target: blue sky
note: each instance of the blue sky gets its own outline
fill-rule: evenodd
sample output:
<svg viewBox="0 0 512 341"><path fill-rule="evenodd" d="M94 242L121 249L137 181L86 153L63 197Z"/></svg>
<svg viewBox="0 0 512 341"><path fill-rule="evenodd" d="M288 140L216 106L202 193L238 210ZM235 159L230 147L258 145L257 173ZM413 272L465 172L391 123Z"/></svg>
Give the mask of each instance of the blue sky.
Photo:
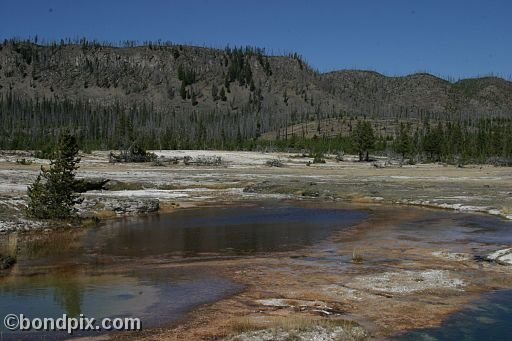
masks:
<svg viewBox="0 0 512 341"><path fill-rule="evenodd" d="M421 71L426 71L446 77L462 78L494 73L508 78L512 77L512 0L404 0L296 1L192 0L171 1L155 0L137 1L99 0L5 0L0 3L0 38L37 36L46 39L59 39L65 37L85 37L110 41L133 40L169 40L174 42L217 47L247 45L263 47L274 53L298 52L314 67L322 71L349 68L371 69L390 75L400 75Z"/></svg>

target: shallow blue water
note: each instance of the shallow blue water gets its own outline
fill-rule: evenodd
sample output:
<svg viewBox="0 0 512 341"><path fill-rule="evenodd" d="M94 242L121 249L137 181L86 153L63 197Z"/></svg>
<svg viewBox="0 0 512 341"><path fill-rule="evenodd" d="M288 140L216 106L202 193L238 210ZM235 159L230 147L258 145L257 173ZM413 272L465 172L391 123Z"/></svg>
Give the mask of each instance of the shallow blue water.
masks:
<svg viewBox="0 0 512 341"><path fill-rule="evenodd" d="M486 294L464 309L447 317L440 327L419 330L410 332L406 334L392 338L398 340L445 340L462 341L501 340L512 340L512 290L503 290Z"/></svg>
<svg viewBox="0 0 512 341"><path fill-rule="evenodd" d="M261 206L185 209L169 214L114 221L78 234L76 245L64 250L55 245L46 249L44 242L25 254L21 249L15 271L11 275L0 279L0 320L8 313L21 313L35 317L58 317L65 313L76 316L81 313L94 318L125 316L141 317L144 328L167 324L181 319L194 307L223 298L243 288L210 272L205 268L197 268L192 271L180 269L156 269L140 270L137 262L145 257L165 262L167 256L193 257L200 255L242 255L299 249L325 240L336 231L349 227L367 218L367 212L332 208L305 207L287 203L271 204ZM441 327L415 331L392 338L400 340L512 340L512 294L512 290L485 295L469 307L447 318ZM485 243L512 243L512 223L494 217L436 212L424 217L400 224L395 227L404 238L415 237L435 243L457 241ZM65 338L69 335L59 333L29 333L17 334L7 333L0 323L0 340L47 340ZM134 265L132 270L110 275L103 270L109 259L120 259Z"/></svg>
<svg viewBox="0 0 512 341"><path fill-rule="evenodd" d="M87 238L88 245L97 252L123 256L176 254L190 256L203 253L243 254L259 252L286 251L311 245L330 236L334 231L343 229L367 218L367 212L330 208L309 208L283 204L258 207L240 207L206 208L178 211L172 214L153 216L126 221L118 221L92 231Z"/></svg>
<svg viewBox="0 0 512 341"><path fill-rule="evenodd" d="M72 316L83 315L94 318L127 316L141 318L144 328L166 324L183 318L186 313L198 305L215 301L240 290L240 286L209 272L207 267L190 269L170 268L141 270L139 263L145 256L150 263L156 259L166 262L166 255L194 256L207 253L213 256L292 250L313 244L329 237L334 231L348 227L366 218L368 213L350 210L300 207L284 203L272 203L267 206L184 209L171 214L149 216L140 218L112 221L100 227L78 232L76 238L62 244L50 240L63 235L50 236L48 243L39 241L26 247L30 252L19 251L18 263L9 276L0 279L0 318L13 313L22 313L29 317L59 317L65 313ZM45 340L66 338L68 334L52 332L10 333L0 325L0 340ZM124 262L123 268L130 268L120 273L110 274L104 270L111 259Z"/></svg>
<svg viewBox="0 0 512 341"><path fill-rule="evenodd" d="M241 289L241 286L224 279L210 275L194 275L174 270L158 270L159 274L158 278L152 278L148 273L140 273L117 275L101 275L75 274L71 276L60 274L53 274L18 278L11 282L3 284L0 288L0 317L2 318L8 314L22 314L31 318L51 317L58 318L65 314L72 317L77 317L81 314L98 320L105 317L136 317L141 319L143 328L147 328L170 323L178 320L196 306L220 299ZM41 340L64 339L70 336L64 332L47 332L35 331L11 332L0 324L0 340ZM91 332L75 332L73 336L91 335Z"/></svg>
<svg viewBox="0 0 512 341"><path fill-rule="evenodd" d="M452 242L457 241L471 243L512 244L512 221L493 216L481 214L468 214L438 211L422 218L404 222L398 227L401 231L414 233L414 235L424 237L432 242L438 241L443 242L448 241Z"/></svg>

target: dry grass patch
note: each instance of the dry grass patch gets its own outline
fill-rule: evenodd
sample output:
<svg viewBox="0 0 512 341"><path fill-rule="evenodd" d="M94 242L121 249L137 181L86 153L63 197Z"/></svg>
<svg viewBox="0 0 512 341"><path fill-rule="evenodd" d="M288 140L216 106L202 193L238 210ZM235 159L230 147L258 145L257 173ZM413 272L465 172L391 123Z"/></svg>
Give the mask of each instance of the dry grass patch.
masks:
<svg viewBox="0 0 512 341"><path fill-rule="evenodd" d="M159 211L162 212L171 212L178 208L180 208L180 204L181 203L160 201L159 207Z"/></svg>
<svg viewBox="0 0 512 341"><path fill-rule="evenodd" d="M57 254L62 254L74 250L80 246L81 242L81 237L85 230L83 229L75 229L65 228L59 231L55 231L51 234L37 235L33 235L22 242L18 241L18 244L23 244L23 248L29 257L39 257Z"/></svg>
<svg viewBox="0 0 512 341"><path fill-rule="evenodd" d="M352 256L352 262L355 263L362 263L364 260L363 256L361 251L357 249L353 249Z"/></svg>
<svg viewBox="0 0 512 341"><path fill-rule="evenodd" d="M316 327L330 328L341 327L345 330L348 331L355 327L359 327L359 325L352 321L340 319L327 319L309 315L294 314L286 316L256 316L258 317L245 316L232 319L229 324L232 332L237 334L264 329L280 329L288 332L295 331L302 331L309 330Z"/></svg>
<svg viewBox="0 0 512 341"><path fill-rule="evenodd" d="M128 182L115 180L111 180L110 182L105 185L106 190L111 191L133 190L140 190L145 189L146 184L139 182Z"/></svg>
<svg viewBox="0 0 512 341"><path fill-rule="evenodd" d="M111 210L99 210L94 213L96 218L101 219L99 220L115 218L117 216L115 212Z"/></svg>

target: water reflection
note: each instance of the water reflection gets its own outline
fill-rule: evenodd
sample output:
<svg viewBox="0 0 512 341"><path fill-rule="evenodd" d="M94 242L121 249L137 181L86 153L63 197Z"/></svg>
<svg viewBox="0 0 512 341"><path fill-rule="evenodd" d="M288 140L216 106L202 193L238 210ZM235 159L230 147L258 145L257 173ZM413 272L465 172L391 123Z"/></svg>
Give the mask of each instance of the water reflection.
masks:
<svg viewBox="0 0 512 341"><path fill-rule="evenodd" d="M187 312L198 305L214 301L240 290L240 286L221 278L205 273L197 274L178 269L179 270L158 270L158 276L154 276L149 272L115 275L98 275L82 273L68 274L57 273L33 276L18 276L7 279L0 287L0 317L11 313L20 314L30 317L61 317L64 313L70 316L77 316L81 314L98 319L106 317L120 317L127 316L140 318L144 328L151 327L178 320ZM59 339L68 337L65 333L33 332L10 332L0 325L0 335L2 340L13 339Z"/></svg>
<svg viewBox="0 0 512 341"><path fill-rule="evenodd" d="M55 284L54 291L54 300L58 305L62 307L65 312L70 316L75 317L79 316L82 310L81 308L82 304L83 292L83 288L81 284L75 281L67 282L59 282Z"/></svg>
<svg viewBox="0 0 512 341"><path fill-rule="evenodd" d="M199 253L218 252L239 254L257 252L285 251L309 245L326 238L335 230L350 226L367 217L367 213L349 210L285 206L278 206L251 208L208 208L178 211L172 214L142 218L135 221L118 221L93 231L86 238L88 245L98 252L126 256L166 254L171 253L186 255L194 255Z"/></svg>
<svg viewBox="0 0 512 341"><path fill-rule="evenodd" d="M334 231L350 226L366 218L368 213L350 210L300 207L289 204L272 204L268 206L246 207L209 208L182 210L166 215L153 215L142 218L113 221L97 228L60 231L46 235L40 234L20 239L14 236L0 244L0 249L15 255L19 262L8 274L0 278L0 318L10 313L22 313L29 317L60 317L64 313L70 316L83 315L96 318L126 316L142 318L143 328L177 320L197 305L217 300L239 290L240 286L210 273L205 269L150 269L143 271L139 263L135 264L141 257L148 256L182 255L186 256L204 253L227 254L240 254L289 250L306 246L326 238ZM58 333L14 334L0 328L0 339L59 339L68 335ZM109 265L121 263L118 258L113 256L127 256L127 262L123 263L123 274L106 274Z"/></svg>
<svg viewBox="0 0 512 341"><path fill-rule="evenodd" d="M117 310L121 313L133 303L144 308L147 303L152 301L147 294L153 292L150 286L143 286L140 281L133 277L108 275L66 274L55 273L55 274L40 275L27 277L23 276L11 278L0 287L0 292L2 299L2 305L0 309L0 313L8 311L18 311L27 315L27 312L31 312L41 304L34 304L40 302L44 308L45 316L55 313L56 315L64 313L76 317L81 313L94 312L96 317L99 313L97 303L104 301L111 305L119 293L128 292L142 292L146 293L144 300L135 300L139 295L130 295L131 302L126 295L122 299L127 302L127 306L110 307L111 312Z"/></svg>

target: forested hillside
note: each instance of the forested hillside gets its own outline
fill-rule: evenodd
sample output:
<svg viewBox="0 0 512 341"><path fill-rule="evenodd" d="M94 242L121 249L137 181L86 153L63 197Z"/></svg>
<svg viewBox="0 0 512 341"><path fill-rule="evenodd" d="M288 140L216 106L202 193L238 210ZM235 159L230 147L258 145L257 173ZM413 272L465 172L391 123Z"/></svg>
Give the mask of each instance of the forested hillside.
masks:
<svg viewBox="0 0 512 341"><path fill-rule="evenodd" d="M418 74L402 77L387 77L375 72L348 70L320 73L311 68L299 55L269 56L261 49L249 47L217 49L178 45L160 42L107 44L84 40L38 44L36 40L29 41L7 40L0 44L0 149L40 149L55 138L62 129L70 129L87 148L116 148L134 139L149 148L250 148L256 144L275 139L348 138L357 120L371 120L377 137L385 147L399 135L400 122L406 122L411 134L426 135L426 128L437 127L438 121L446 128L448 123L460 125L462 134L476 134L484 125L488 134L494 136L494 125L502 130L499 144L505 149L506 135L512 116L512 83L497 77L469 79L452 82L427 74Z"/></svg>

